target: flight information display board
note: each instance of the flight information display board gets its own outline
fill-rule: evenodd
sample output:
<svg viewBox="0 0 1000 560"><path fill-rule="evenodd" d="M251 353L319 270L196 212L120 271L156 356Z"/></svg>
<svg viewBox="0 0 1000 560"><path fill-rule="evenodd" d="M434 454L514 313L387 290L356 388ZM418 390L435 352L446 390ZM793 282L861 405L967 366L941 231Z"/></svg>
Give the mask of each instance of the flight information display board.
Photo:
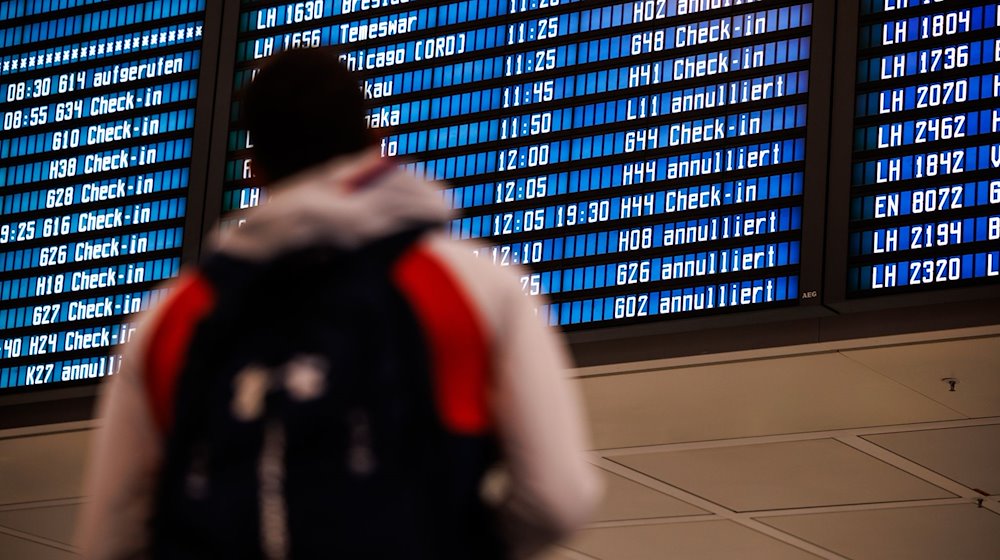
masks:
<svg viewBox="0 0 1000 560"><path fill-rule="evenodd" d="M107 2L91 0L19 0L0 3L0 229L0 388L90 379L114 373L121 363L115 347L131 336L133 316L163 295L153 287L157 281L177 275L180 264L191 174L190 165L206 0Z"/></svg>
<svg viewBox="0 0 1000 560"><path fill-rule="evenodd" d="M569 329L795 305L818 295L818 285L802 282L803 260L821 258L821 239L804 247L803 212L823 210L824 178L807 167L807 125L815 81L813 2L523 0L434 2L366 0L314 0L303 2L243 1L239 19L234 88L246 85L262 59L284 48L341 45L343 62L358 72L371 105L369 126L388 129L381 142L382 155L398 157L406 168L447 182L444 198L462 214L449 225L453 236L480 242L479 256L501 265L528 265L521 280L525 292L546 294L551 303L541 310L552 324ZM234 123L229 136L222 214L259 203L263 194L247 163L249 139ZM805 204L812 194L821 206Z"/></svg>
<svg viewBox="0 0 1000 560"><path fill-rule="evenodd" d="M1000 50L1000 6L996 2L970 1L862 0L859 14L853 154L850 184L847 284L846 297L923 292L950 287L996 284L1000 277Z"/></svg>

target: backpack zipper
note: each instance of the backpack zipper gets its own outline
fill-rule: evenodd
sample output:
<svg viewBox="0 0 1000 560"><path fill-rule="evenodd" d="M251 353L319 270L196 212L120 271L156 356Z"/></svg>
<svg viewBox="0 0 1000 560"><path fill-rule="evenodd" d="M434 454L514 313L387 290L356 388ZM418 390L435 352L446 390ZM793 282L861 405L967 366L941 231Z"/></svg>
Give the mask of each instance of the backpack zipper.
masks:
<svg viewBox="0 0 1000 560"><path fill-rule="evenodd" d="M258 466L261 539L262 550L266 560L284 560L288 555L288 541L287 506L284 495L285 467L284 463L285 447L285 438L284 427L280 421L272 418L267 421L264 432L263 447Z"/></svg>

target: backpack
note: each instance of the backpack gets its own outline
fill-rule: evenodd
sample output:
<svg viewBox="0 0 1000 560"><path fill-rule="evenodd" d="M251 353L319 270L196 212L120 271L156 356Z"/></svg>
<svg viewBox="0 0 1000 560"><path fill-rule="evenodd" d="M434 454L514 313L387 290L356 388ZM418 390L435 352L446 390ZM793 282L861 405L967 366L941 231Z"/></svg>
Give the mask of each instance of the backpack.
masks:
<svg viewBox="0 0 1000 560"><path fill-rule="evenodd" d="M417 317L391 279L390 267L421 233L409 231L352 252L319 246L287 254L261 266L217 254L199 268L218 296L216 304L195 329L176 388L174 429L169 434L152 525L154 558L330 558L485 559L505 557L492 511L480 499L481 478L500 456L494 436L455 435L444 428L435 407L427 349Z"/></svg>

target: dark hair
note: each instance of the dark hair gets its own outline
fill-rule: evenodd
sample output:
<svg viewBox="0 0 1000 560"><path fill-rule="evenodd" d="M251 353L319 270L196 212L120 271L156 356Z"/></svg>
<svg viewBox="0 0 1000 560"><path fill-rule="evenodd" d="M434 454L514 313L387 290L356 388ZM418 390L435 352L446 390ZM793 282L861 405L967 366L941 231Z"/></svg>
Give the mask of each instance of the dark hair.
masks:
<svg viewBox="0 0 1000 560"><path fill-rule="evenodd" d="M373 144L373 138L365 124L365 102L357 80L332 51L323 49L298 49L278 53L266 63L242 93L242 108L243 122L251 134L254 166L270 180L278 180L340 155L358 152Z"/></svg>

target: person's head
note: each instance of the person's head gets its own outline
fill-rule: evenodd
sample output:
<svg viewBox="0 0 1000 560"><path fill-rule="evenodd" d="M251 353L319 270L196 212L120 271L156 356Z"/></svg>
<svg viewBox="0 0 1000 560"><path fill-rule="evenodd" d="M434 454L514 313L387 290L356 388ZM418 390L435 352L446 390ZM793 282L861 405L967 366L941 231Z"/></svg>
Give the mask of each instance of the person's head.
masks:
<svg viewBox="0 0 1000 560"><path fill-rule="evenodd" d="M241 95L243 121L251 135L254 167L267 181L277 181L337 156L359 152L372 145L375 139L367 129L365 119L365 101L358 82L333 52L323 49L299 49L280 52L268 60Z"/></svg>

